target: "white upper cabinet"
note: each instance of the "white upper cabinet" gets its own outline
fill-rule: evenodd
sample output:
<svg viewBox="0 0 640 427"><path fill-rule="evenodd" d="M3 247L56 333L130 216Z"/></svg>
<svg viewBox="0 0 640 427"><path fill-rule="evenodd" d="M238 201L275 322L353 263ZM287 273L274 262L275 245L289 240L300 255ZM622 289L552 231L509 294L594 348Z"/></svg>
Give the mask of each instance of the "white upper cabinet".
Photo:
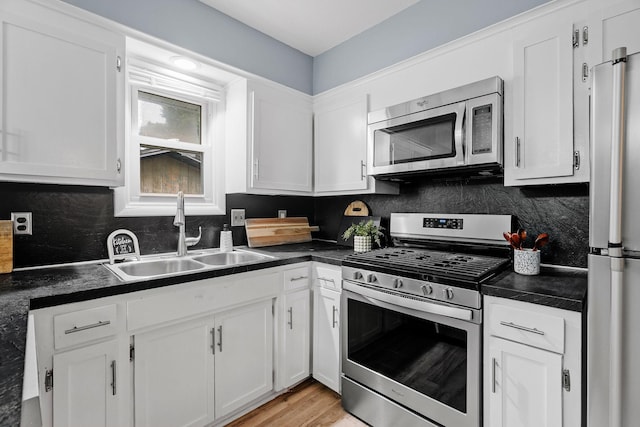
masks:
<svg viewBox="0 0 640 427"><path fill-rule="evenodd" d="M378 181L367 175L367 132L368 94L346 98L342 96L328 99L322 97L314 106L314 194L319 195L381 193L397 194L398 189L397 185Z"/></svg>
<svg viewBox="0 0 640 427"><path fill-rule="evenodd" d="M611 60L611 54L613 50L619 47L626 47L628 54L640 52L640 12L640 3L636 0L628 0L621 3L612 5L608 4L600 9L594 12L591 18L589 28L590 37L592 44L593 57L591 66L606 61Z"/></svg>
<svg viewBox="0 0 640 427"><path fill-rule="evenodd" d="M560 11L550 16L543 17L518 28L517 33L519 39L514 42L513 56L514 62L513 91L512 101L513 121L512 135L505 135L505 185L521 185L543 183L538 180L551 179L555 182L564 181L574 181L573 88L573 50L572 41L573 25L571 20L565 18Z"/></svg>
<svg viewBox="0 0 640 427"><path fill-rule="evenodd" d="M356 190L365 190L367 186L366 163L367 158L366 141L368 104L366 95L350 102L327 106L323 109L317 108L314 118L315 188L316 193L331 191Z"/></svg>
<svg viewBox="0 0 640 427"><path fill-rule="evenodd" d="M117 186L122 185L124 173L121 169L123 138L122 113L124 108L123 83L124 36L67 14L25 1L4 1L0 7L1 30L0 39L2 48L0 60L2 133L0 143L0 179L10 181Z"/></svg>
<svg viewBox="0 0 640 427"><path fill-rule="evenodd" d="M226 148L227 154L226 187L228 193L287 194L309 194L312 189L312 109L310 96L277 85L239 79L229 85L227 91Z"/></svg>

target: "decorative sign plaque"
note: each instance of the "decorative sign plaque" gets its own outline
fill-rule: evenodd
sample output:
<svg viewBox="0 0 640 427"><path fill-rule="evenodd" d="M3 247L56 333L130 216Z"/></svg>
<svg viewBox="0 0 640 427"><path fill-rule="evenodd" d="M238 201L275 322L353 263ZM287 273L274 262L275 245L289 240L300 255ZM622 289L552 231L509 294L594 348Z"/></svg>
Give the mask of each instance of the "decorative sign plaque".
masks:
<svg viewBox="0 0 640 427"><path fill-rule="evenodd" d="M107 241L107 247L109 256L110 264L112 264L117 260L122 260L135 257L138 260L140 260L140 251L137 237L131 231L124 229L119 229L109 234Z"/></svg>

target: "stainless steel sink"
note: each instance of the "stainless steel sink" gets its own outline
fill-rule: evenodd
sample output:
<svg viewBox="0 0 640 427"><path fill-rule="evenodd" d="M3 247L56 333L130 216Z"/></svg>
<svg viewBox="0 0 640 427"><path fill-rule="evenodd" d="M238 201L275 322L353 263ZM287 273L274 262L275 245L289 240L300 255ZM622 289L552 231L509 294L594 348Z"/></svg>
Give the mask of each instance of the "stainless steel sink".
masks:
<svg viewBox="0 0 640 427"><path fill-rule="evenodd" d="M217 253L209 254L194 257L193 259L208 265L215 266L223 266L243 264L267 259L268 257L260 254L247 252L221 252Z"/></svg>
<svg viewBox="0 0 640 427"><path fill-rule="evenodd" d="M129 276L142 277L163 275L195 270L206 268L205 266L188 258L170 258L159 260L134 262L116 265L117 268Z"/></svg>
<svg viewBox="0 0 640 427"><path fill-rule="evenodd" d="M123 281L139 280L184 274L190 272L211 270L257 262L274 258L272 256L246 251L220 252L216 250L211 252L203 251L197 252L183 257L162 255L149 257L140 261L131 261L115 264L106 264L104 265Z"/></svg>

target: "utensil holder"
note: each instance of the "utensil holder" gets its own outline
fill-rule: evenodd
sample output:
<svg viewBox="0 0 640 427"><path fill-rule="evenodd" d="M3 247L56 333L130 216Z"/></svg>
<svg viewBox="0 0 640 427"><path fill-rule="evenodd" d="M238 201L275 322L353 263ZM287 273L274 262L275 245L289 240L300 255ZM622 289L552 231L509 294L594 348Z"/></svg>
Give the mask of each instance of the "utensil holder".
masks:
<svg viewBox="0 0 640 427"><path fill-rule="evenodd" d="M534 251L531 249L521 249L523 250L514 249L514 272L525 275L535 275L539 274L540 270L540 251Z"/></svg>

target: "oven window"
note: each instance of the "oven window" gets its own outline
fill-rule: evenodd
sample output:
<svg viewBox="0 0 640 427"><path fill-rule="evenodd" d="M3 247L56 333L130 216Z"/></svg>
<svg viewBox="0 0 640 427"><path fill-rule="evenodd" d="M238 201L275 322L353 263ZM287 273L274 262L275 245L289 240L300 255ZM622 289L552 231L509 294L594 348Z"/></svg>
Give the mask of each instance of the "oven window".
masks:
<svg viewBox="0 0 640 427"><path fill-rule="evenodd" d="M466 331L420 318L400 313L348 298L347 320L348 338L348 359L413 389L461 412L466 413L467 357L467 335Z"/></svg>
<svg viewBox="0 0 640 427"><path fill-rule="evenodd" d="M374 131L374 166L382 166L455 156L455 124L456 114L453 113L397 126Z"/></svg>

